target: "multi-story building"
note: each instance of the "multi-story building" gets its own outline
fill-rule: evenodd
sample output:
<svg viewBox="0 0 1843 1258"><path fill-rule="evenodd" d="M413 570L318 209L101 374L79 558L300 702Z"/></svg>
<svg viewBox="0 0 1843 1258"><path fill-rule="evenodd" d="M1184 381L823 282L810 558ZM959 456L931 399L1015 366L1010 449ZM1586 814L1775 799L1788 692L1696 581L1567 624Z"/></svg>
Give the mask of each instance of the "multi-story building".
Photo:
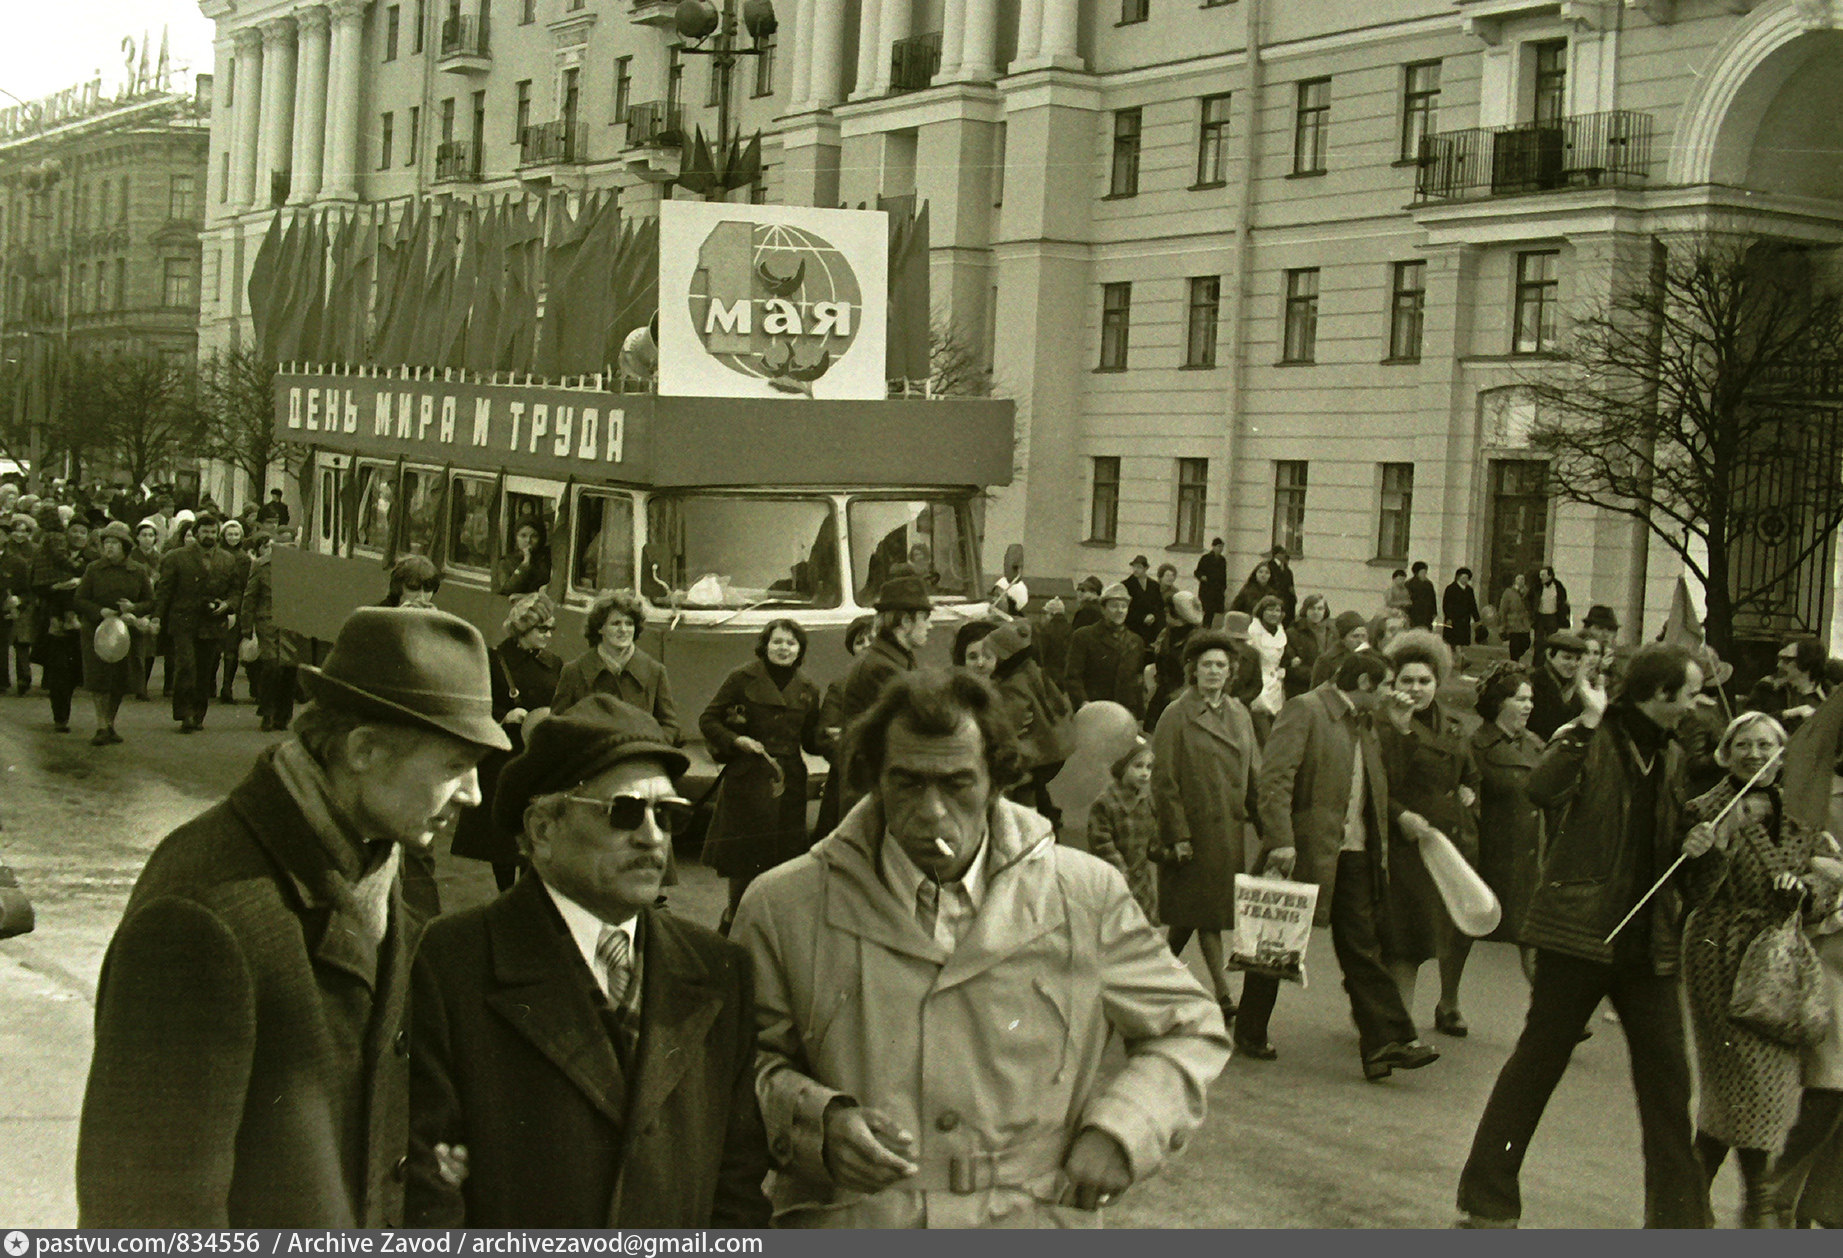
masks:
<svg viewBox="0 0 1843 1258"><path fill-rule="evenodd" d="M1519 386L1556 346L1571 308L1604 300L1664 236L1714 225L1824 246L1843 241L1843 2L1822 0L782 0L772 52L731 72L739 125L765 131L766 199L828 205L915 193L931 205L933 290L939 316L982 353L998 391L1019 400L1019 476L987 515L988 550L1021 540L1038 579L1121 573L1135 552L1188 567L1216 535L1244 571L1274 543L1289 548L1300 588L1327 591L1334 606L1377 607L1390 569L1424 558L1440 576L1469 563L1491 596L1515 573L1552 561L1580 607L1607 602L1630 628L1655 629L1681 565L1631 520L1563 502L1528 442L1531 408ZM716 65L679 47L669 0L202 1L220 31L206 266L206 338L226 336L240 315L240 284L274 205L514 188L620 187L630 212L647 213L689 126L715 127ZM1810 563L1787 626L1843 637L1834 545Z"/></svg>
<svg viewBox="0 0 1843 1258"><path fill-rule="evenodd" d="M150 78L110 99L96 80L48 99L0 111L0 342L15 387L9 390L20 407L47 405L52 394L46 383L65 354L151 353L178 367L189 367L196 356L200 263L211 79L201 74L192 93L176 92Z"/></svg>

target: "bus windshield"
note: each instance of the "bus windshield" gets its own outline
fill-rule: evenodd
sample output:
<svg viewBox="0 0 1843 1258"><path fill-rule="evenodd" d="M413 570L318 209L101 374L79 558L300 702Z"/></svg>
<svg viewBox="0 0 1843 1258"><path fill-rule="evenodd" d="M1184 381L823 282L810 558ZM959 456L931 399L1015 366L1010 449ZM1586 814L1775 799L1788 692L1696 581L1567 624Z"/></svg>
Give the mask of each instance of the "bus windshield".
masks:
<svg viewBox="0 0 1843 1258"><path fill-rule="evenodd" d="M970 507L967 499L943 497L853 498L847 512L852 562L852 575L858 604L867 607L873 605L878 592L894 565L906 564L925 581L934 598L970 600L978 597L977 574L971 545L973 534Z"/></svg>
<svg viewBox="0 0 1843 1258"><path fill-rule="evenodd" d="M705 494L655 496L647 503L647 541L642 553L641 591L654 604L698 609L740 609L760 607L830 608L842 604L834 508L828 499Z"/></svg>

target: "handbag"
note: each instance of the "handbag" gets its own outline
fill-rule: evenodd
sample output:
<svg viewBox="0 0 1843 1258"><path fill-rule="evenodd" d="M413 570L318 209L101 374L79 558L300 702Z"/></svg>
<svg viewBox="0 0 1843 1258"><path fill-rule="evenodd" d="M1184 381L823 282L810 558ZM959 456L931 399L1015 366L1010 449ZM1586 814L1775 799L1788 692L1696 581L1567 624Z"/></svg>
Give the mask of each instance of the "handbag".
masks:
<svg viewBox="0 0 1843 1258"><path fill-rule="evenodd" d="M0 940L31 932L35 926L35 916L31 902L19 885L13 872L4 862L0 860Z"/></svg>
<svg viewBox="0 0 1843 1258"><path fill-rule="evenodd" d="M1736 975L1728 1010L1730 1020L1775 1043L1798 1049L1811 1048L1825 1039L1831 1020L1821 962L1801 926L1801 910L1795 906L1782 920L1762 930L1746 948Z"/></svg>

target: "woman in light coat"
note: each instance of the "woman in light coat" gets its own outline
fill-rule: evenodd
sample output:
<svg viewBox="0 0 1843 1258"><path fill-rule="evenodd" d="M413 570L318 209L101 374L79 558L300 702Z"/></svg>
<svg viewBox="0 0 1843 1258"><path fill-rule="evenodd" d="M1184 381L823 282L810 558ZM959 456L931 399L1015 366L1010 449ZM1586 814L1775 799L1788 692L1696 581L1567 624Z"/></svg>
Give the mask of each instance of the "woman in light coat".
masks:
<svg viewBox="0 0 1843 1258"><path fill-rule="evenodd" d="M1277 595L1267 595L1257 602L1249 629L1249 643L1258 655L1260 664L1260 690L1249 706L1258 740L1264 745L1266 737L1286 698L1284 686L1285 667L1288 656L1288 634L1284 624L1284 604Z"/></svg>

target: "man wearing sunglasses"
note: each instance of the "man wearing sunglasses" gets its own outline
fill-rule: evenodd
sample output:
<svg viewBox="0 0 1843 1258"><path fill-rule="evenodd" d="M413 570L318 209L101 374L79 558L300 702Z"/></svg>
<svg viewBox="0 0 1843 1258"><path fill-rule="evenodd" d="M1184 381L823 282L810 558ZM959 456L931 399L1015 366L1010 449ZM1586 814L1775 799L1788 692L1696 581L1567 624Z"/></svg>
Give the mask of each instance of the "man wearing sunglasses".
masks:
<svg viewBox="0 0 1843 1258"><path fill-rule="evenodd" d="M526 748L500 772L493 816L503 831L514 834L531 871L493 903L443 918L429 929L414 970L408 1218L418 1227L684 1228L765 1226L769 1210L761 1188L769 1157L753 1089L755 1035L747 953L707 929L654 910L673 836L687 828L694 810L673 784L689 763L649 715L607 694L594 694L532 729Z"/></svg>

